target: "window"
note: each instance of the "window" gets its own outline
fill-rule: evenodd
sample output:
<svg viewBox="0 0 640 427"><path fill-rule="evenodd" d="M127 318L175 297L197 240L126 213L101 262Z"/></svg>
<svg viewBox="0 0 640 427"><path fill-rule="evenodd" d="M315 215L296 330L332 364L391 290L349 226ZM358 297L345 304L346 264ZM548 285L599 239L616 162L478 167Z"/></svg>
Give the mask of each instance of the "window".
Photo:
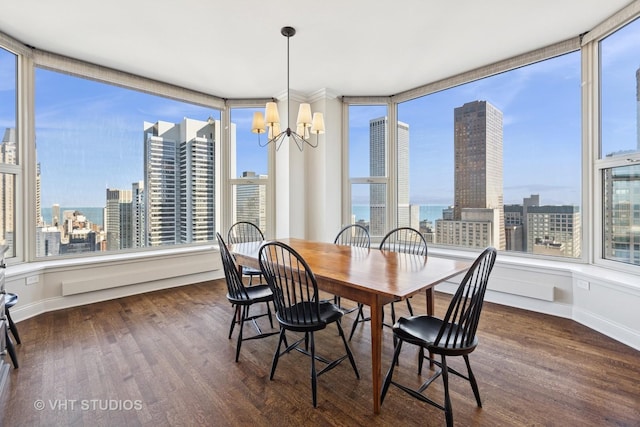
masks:
<svg viewBox="0 0 640 427"><path fill-rule="evenodd" d="M580 52L574 52L410 100L398 104L397 154L398 210L407 212L398 216L398 226L408 225L421 230L431 244L478 248L490 245L502 250L576 258L581 258L580 196L581 163L580 94ZM557 226L563 219L575 225L571 230Z"/></svg>
<svg viewBox="0 0 640 427"><path fill-rule="evenodd" d="M233 203L232 222L247 221L257 225L266 236L268 231L267 215L268 169L268 159L269 147L259 147L258 136L250 131L254 112L265 110L263 106L259 108L232 108L230 112L232 131L231 149L233 161L229 176L232 187L232 197ZM262 143L266 143L266 135L261 135Z"/></svg>
<svg viewBox="0 0 640 427"><path fill-rule="evenodd" d="M6 257L16 257L15 239L16 223L16 195L17 177L19 173L19 150L17 134L17 119L16 115L17 109L17 55L0 47L0 124L0 134L2 138L0 142L0 245L8 246Z"/></svg>
<svg viewBox="0 0 640 427"><path fill-rule="evenodd" d="M369 230L372 239L380 239L387 233L387 161L388 139L388 118L386 105L350 105L349 110L349 169L351 200L351 222L360 224Z"/></svg>
<svg viewBox="0 0 640 427"><path fill-rule="evenodd" d="M36 97L35 104L36 149L39 190L36 205L41 207L36 226L36 257L82 254L214 241L215 227L219 218L219 203L217 191L221 136L220 111L36 67L35 78Z"/></svg>
<svg viewBox="0 0 640 427"><path fill-rule="evenodd" d="M640 166L636 164L640 159L640 65L637 60L637 52L640 47L640 20L635 20L604 39L600 43L600 126L601 130L599 171L601 175L603 207L602 216L602 255L604 259L640 266L640 232L637 228L637 220L640 216Z"/></svg>

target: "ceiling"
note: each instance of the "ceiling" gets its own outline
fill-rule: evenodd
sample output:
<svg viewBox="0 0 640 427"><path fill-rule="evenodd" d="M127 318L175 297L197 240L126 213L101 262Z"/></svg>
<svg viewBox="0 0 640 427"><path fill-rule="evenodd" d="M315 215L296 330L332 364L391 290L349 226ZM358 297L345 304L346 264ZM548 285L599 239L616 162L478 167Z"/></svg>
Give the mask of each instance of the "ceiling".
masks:
<svg viewBox="0 0 640 427"><path fill-rule="evenodd" d="M286 38L279 33L282 26L294 26L298 33L290 39L291 56L290 85L292 91L310 94L322 88L336 95L390 95L567 39L588 31L633 0L460 0L456 1L424 0L377 1L371 0L260 0L112 0L105 2L90 0L16 0L4 2L0 10L0 31L23 43L44 50L226 98L278 97L287 89Z"/></svg>

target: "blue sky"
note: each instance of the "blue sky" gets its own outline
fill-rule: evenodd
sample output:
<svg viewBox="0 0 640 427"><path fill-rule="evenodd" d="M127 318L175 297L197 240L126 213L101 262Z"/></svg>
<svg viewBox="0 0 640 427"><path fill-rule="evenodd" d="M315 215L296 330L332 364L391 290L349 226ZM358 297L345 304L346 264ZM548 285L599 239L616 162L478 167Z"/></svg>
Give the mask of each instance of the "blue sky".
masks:
<svg viewBox="0 0 640 427"><path fill-rule="evenodd" d="M399 107L399 119L410 125L410 186L412 203L448 204L452 202L453 182L453 109L467 102L485 99L504 113L504 187L505 203L517 203L531 194L540 194L543 204L579 204L581 172L580 54L572 53L563 56L403 103ZM65 206L104 206L106 188L130 189L132 183L142 179L143 122L163 120L177 123L184 117L205 120L210 116L219 119L219 111L38 69L36 73L36 142L42 177L42 203L45 207L55 203ZM640 43L640 25L636 22L603 41L603 98L602 139L604 152L636 148L637 132L636 120L635 71L640 65L637 54ZM253 170L259 173L266 172L266 150L257 146L257 136L249 131L253 109L237 109L232 112L232 120L237 126L238 162L237 171ZM3 51L0 55L0 127L15 127L15 82L12 78L13 56ZM360 108L352 109L350 133L352 153L359 153L368 146L368 120L384 115L384 110ZM361 154L351 156L351 176L367 176L369 166Z"/></svg>

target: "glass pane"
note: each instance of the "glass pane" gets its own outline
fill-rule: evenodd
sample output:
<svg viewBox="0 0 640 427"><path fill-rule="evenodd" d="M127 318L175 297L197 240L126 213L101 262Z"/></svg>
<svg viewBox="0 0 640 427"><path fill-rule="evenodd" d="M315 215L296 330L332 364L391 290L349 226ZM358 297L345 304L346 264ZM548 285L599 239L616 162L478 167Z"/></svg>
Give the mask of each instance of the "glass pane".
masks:
<svg viewBox="0 0 640 427"><path fill-rule="evenodd" d="M350 177L386 176L387 119L387 106L365 106L351 105L349 109L349 151L350 163L349 170Z"/></svg>
<svg viewBox="0 0 640 427"><path fill-rule="evenodd" d="M231 109L230 118L232 125L232 150L235 154L235 162L232 162L232 169L230 173L230 178L237 178L253 174L255 178L266 178L268 171L268 147L259 147L258 137L263 144L267 138L265 133L259 136L251 132L253 116L254 112L260 112L264 113L264 107L259 108L237 108Z"/></svg>
<svg viewBox="0 0 640 427"><path fill-rule="evenodd" d="M386 184L375 183L377 184L351 184L352 210L351 222L359 224L365 227L369 232L372 239L373 240L382 238L386 233Z"/></svg>
<svg viewBox="0 0 640 427"><path fill-rule="evenodd" d="M265 236L267 233L266 203L266 192L267 186L263 184L258 184L252 177L248 176L243 178L253 183L242 184L233 186L234 197L233 199L235 204L233 222L242 221L250 222L258 226Z"/></svg>
<svg viewBox="0 0 640 427"><path fill-rule="evenodd" d="M604 190L603 221L604 237L603 254L604 258L635 265L640 265L640 165L631 165L603 170L603 186Z"/></svg>
<svg viewBox="0 0 640 427"><path fill-rule="evenodd" d="M15 257L15 247L14 243L15 233L15 186L16 180L15 175L6 173L0 173L0 245L5 245L9 247L5 253L5 257Z"/></svg>
<svg viewBox="0 0 640 427"><path fill-rule="evenodd" d="M0 142L0 164L7 165L18 165L18 141L16 133L17 89L17 55L0 48L0 134L3 138ZM7 173L0 173L0 244L9 246L5 253L6 258L15 256L14 234L15 230L15 197L16 175Z"/></svg>
<svg viewBox="0 0 640 427"><path fill-rule="evenodd" d="M217 158L221 132L219 111L47 70L36 69L36 88L35 111L39 190L37 204L42 206L42 219L37 231L37 257L122 250L133 248L182 244L214 240L217 204L215 191Z"/></svg>
<svg viewBox="0 0 640 427"><path fill-rule="evenodd" d="M580 199L581 157L580 101L580 55L575 52L402 103L398 107L398 218L423 231L434 244L481 248L488 245L504 250L574 257L581 257Z"/></svg>
<svg viewBox="0 0 640 427"><path fill-rule="evenodd" d="M9 164L13 165L18 164L18 152L16 131L17 91L17 55L0 48L0 130L2 133L2 152L0 158L0 163Z"/></svg>
<svg viewBox="0 0 640 427"><path fill-rule="evenodd" d="M638 51L640 47L640 20L636 20L609 36L600 43L601 67L601 157L623 156L640 150L640 71L638 59Z"/></svg>

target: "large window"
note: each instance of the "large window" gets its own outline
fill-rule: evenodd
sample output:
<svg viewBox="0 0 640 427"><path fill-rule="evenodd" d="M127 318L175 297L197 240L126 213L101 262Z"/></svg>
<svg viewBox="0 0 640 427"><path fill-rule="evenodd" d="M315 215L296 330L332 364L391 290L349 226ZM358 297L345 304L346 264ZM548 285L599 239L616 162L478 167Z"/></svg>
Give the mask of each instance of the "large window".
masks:
<svg viewBox="0 0 640 427"><path fill-rule="evenodd" d="M17 119L16 115L17 109L17 56L11 52L0 48L0 134L1 138L0 143L0 244L8 247L6 257L13 257L16 253L15 243L16 217L16 180L19 173L19 168L17 128Z"/></svg>
<svg viewBox="0 0 640 427"><path fill-rule="evenodd" d="M36 257L81 254L213 241L219 214L219 202L216 189L221 136L220 111L48 70L37 67L35 75L35 113L38 196L36 203L40 210L37 216Z"/></svg>
<svg viewBox="0 0 640 427"><path fill-rule="evenodd" d="M269 147L259 147L258 136L251 132L253 114L258 111L263 111L264 107L260 108L231 108L230 113L232 128L231 153L232 157L231 168L229 176L232 187L232 199L233 203L232 222L241 221L248 221L258 226L264 234L268 235L267 211L268 173L268 159ZM265 143L266 135L261 135L262 142Z"/></svg>
<svg viewBox="0 0 640 427"><path fill-rule="evenodd" d="M375 240L385 235L387 230L387 182L388 118L386 105L351 105L349 109L349 169L351 200L351 223L359 223L369 230L371 237Z"/></svg>
<svg viewBox="0 0 640 427"><path fill-rule="evenodd" d="M636 20L615 32L600 42L601 111L600 122L601 130L599 170L601 174L603 200L602 223L603 235L602 256L606 259L640 266L640 166L635 165L640 161L640 62L638 62L638 51L640 47L640 20Z"/></svg>
<svg viewBox="0 0 640 427"><path fill-rule="evenodd" d="M479 248L491 245L503 250L576 258L581 257L581 202L580 53L574 52L404 102L398 104L397 151L398 225L419 228L432 244Z"/></svg>

